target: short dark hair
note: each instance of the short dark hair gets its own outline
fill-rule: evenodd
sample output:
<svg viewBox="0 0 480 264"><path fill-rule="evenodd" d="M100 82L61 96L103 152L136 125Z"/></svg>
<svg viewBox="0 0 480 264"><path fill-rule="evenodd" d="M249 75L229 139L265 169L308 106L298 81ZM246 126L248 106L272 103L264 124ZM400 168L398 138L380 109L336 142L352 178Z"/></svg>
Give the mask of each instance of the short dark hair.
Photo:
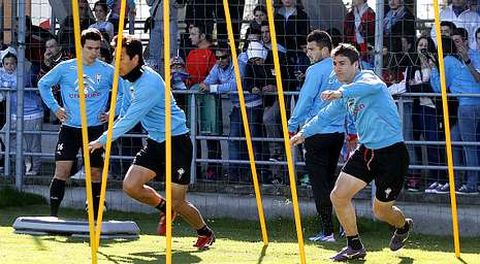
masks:
<svg viewBox="0 0 480 264"><path fill-rule="evenodd" d="M267 11L265 5L258 5L254 8L253 13L254 14L256 13L254 12L260 11L264 13L265 14L267 14Z"/></svg>
<svg viewBox="0 0 480 264"><path fill-rule="evenodd" d="M456 55L458 51L456 46L454 42L451 37L447 37L446 36L442 37L442 46L443 56L445 57L451 55L449 56L454 56Z"/></svg>
<svg viewBox="0 0 480 264"><path fill-rule="evenodd" d="M138 64L139 62L139 66L144 64L143 53L143 47L142 42L138 39L131 35L123 35L122 40L122 48L125 48L127 54L130 58L131 59L136 55L138 55L139 59ZM115 48L117 44L118 38L118 36L115 36L112 41L111 45Z"/></svg>
<svg viewBox="0 0 480 264"><path fill-rule="evenodd" d="M464 40L468 40L468 31L464 28L456 28L451 35L454 36L452 35L457 35L461 36Z"/></svg>
<svg viewBox="0 0 480 264"><path fill-rule="evenodd" d="M212 40L212 36L209 33L213 27L213 25L209 22L202 22L196 21L195 23L191 23L191 27L198 28L199 30L199 35L204 34L207 41L211 41Z"/></svg>
<svg viewBox="0 0 480 264"><path fill-rule="evenodd" d="M456 29L457 28L455 24L453 22L449 21L442 21L440 24L440 26L445 26L449 27L452 31Z"/></svg>
<svg viewBox="0 0 480 264"><path fill-rule="evenodd" d="M340 43L332 52L332 56L340 56L338 55L344 56L348 58L352 64L357 61L359 60L360 55L358 51L353 45L345 43Z"/></svg>
<svg viewBox="0 0 480 264"><path fill-rule="evenodd" d="M93 28L89 28L82 31L81 36L81 46L83 47L86 42L86 40L101 41L102 39L102 35L98 29Z"/></svg>
<svg viewBox="0 0 480 264"><path fill-rule="evenodd" d="M319 47L324 48L322 47L327 47L330 52L332 49L332 40L330 36L327 32L319 30L313 30L307 37L307 43L310 42L316 42Z"/></svg>

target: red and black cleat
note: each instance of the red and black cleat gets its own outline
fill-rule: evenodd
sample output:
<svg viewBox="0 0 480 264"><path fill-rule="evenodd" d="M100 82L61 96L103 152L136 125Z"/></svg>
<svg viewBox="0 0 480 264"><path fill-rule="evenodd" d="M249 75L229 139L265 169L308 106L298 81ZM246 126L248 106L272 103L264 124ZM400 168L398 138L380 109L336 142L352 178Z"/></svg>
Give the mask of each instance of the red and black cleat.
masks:
<svg viewBox="0 0 480 264"><path fill-rule="evenodd" d="M210 233L212 234L205 236L201 236L199 235L196 242L193 246L199 249L200 250L205 250L207 249L215 242L216 238L213 232Z"/></svg>
<svg viewBox="0 0 480 264"><path fill-rule="evenodd" d="M157 228L157 234L161 236L165 236L166 232L166 213L160 212L160 216L159 221ZM176 217L176 213L174 212L172 212L172 224Z"/></svg>

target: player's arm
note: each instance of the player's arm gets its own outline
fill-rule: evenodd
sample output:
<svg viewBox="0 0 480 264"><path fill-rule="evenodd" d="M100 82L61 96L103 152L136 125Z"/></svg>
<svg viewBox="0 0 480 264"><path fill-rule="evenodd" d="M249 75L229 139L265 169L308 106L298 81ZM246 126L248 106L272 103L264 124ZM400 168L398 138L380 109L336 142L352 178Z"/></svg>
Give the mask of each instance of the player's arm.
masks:
<svg viewBox="0 0 480 264"><path fill-rule="evenodd" d="M137 124L151 109L161 98L162 96L160 92L156 91L157 87L153 88L144 87L135 89L133 99L130 104L126 111L125 115L121 116L115 123L113 127L112 136L112 141L125 134ZM107 140L107 132L105 132L98 139L94 141L89 143L90 152L105 145Z"/></svg>
<svg viewBox="0 0 480 264"><path fill-rule="evenodd" d="M356 97L369 95L378 93L382 90L383 86L380 80L376 76L372 74L373 75L364 75L358 80L350 84L343 85L337 90L341 91L343 97Z"/></svg>
<svg viewBox="0 0 480 264"><path fill-rule="evenodd" d="M297 131L298 128L301 123L305 122L309 116L308 115L314 103L315 98L318 96L318 91L320 83L323 78L318 76L313 76L314 74L310 72L312 68L307 69L306 78L304 83L300 91L300 95L292 114L288 122L288 129L289 133L293 133Z"/></svg>
<svg viewBox="0 0 480 264"><path fill-rule="evenodd" d="M38 83L38 87L41 97L43 101L51 111L55 113L59 119L63 121L63 119L67 118L64 109L60 107L53 94L52 87L56 85L60 82L62 78L63 70L66 64L60 63L52 69L41 78Z"/></svg>
<svg viewBox="0 0 480 264"><path fill-rule="evenodd" d="M321 132L321 128L327 125L326 120L330 120L338 118L340 116L345 115L346 111L344 107L344 103L343 100L337 100L332 102L325 107L320 110L318 114L302 127L301 131L291 138L290 143L296 145L303 143L305 139Z"/></svg>

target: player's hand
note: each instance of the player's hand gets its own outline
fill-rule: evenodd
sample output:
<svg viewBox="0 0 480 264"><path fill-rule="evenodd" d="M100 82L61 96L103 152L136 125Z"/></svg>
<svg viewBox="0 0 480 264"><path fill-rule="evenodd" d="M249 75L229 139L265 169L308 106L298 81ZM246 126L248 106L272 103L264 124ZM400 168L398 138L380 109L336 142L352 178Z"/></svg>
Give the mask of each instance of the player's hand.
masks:
<svg viewBox="0 0 480 264"><path fill-rule="evenodd" d="M103 123L105 123L109 121L109 112L103 112L105 113L101 113L100 116L100 121Z"/></svg>
<svg viewBox="0 0 480 264"><path fill-rule="evenodd" d="M92 153L96 150L99 149L104 148L104 145L96 140L91 142L88 145L89 152Z"/></svg>
<svg viewBox="0 0 480 264"><path fill-rule="evenodd" d="M357 147L358 143L358 136L355 134L348 134L346 140L346 144L347 150L349 154L353 152Z"/></svg>
<svg viewBox="0 0 480 264"><path fill-rule="evenodd" d="M202 83L199 84L199 88L200 92L206 93L210 92L210 90L209 86L202 82Z"/></svg>
<svg viewBox="0 0 480 264"><path fill-rule="evenodd" d="M270 84L268 85L267 85L262 88L262 92L264 93L271 92L275 92L276 90L276 86Z"/></svg>
<svg viewBox="0 0 480 264"><path fill-rule="evenodd" d="M62 107L60 107L55 114L58 119L63 123L64 122L68 119L68 115L66 113L65 109Z"/></svg>
<svg viewBox="0 0 480 264"><path fill-rule="evenodd" d="M290 143L291 145L296 146L303 143L305 140L305 138L304 138L302 133L300 132L298 133L292 137L291 136Z"/></svg>
<svg viewBox="0 0 480 264"><path fill-rule="evenodd" d="M339 90L327 90L323 92L322 91L321 97L324 101L325 100L329 101L338 99L342 97L343 95L343 93Z"/></svg>

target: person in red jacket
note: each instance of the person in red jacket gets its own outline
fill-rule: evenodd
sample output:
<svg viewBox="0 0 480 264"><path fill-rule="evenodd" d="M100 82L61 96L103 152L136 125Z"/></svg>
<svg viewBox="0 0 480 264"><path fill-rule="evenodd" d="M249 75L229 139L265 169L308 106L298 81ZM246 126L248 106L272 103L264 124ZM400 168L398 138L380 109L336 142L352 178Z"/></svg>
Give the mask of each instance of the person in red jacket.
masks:
<svg viewBox="0 0 480 264"><path fill-rule="evenodd" d="M374 47L375 31L375 13L372 8L368 7L367 0L352 0L352 8L345 17L344 24L344 42L349 43L357 47L361 54L361 55L365 55L368 51L368 44Z"/></svg>
<svg viewBox="0 0 480 264"><path fill-rule="evenodd" d="M198 23L190 25L189 29L190 39L195 48L190 51L186 59L186 70L190 78L186 80L187 88L194 90L199 90L199 84L205 80L211 69L215 66L217 59L214 52L211 47L210 35L206 32L207 24L198 22ZM199 134L206 136L218 136L222 135L222 109L220 96L216 94L202 94L196 96L196 103L199 128ZM221 159L221 149L219 140L206 140L208 152L208 159ZM221 172L217 166L208 166L204 175L204 179L215 180ZM201 148L198 140L197 143L197 157L201 157Z"/></svg>

